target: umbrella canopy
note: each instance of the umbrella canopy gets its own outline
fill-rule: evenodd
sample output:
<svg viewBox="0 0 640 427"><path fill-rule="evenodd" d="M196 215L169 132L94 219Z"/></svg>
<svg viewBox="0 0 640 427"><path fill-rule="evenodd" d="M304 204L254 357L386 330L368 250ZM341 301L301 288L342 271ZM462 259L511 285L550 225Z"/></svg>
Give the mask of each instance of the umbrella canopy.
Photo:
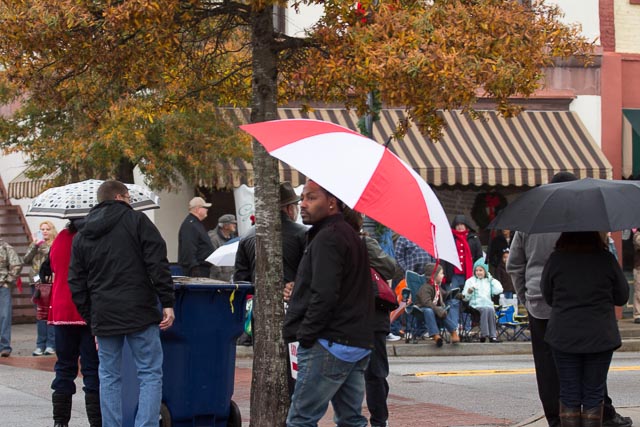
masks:
<svg viewBox="0 0 640 427"><path fill-rule="evenodd" d="M38 216L60 218L80 218L86 216L91 208L98 204L96 192L98 188L104 181L92 179L48 189L34 199L27 209L26 216ZM154 192L135 184L126 184L131 198L130 204L133 209L140 211L159 208L159 198Z"/></svg>
<svg viewBox="0 0 640 427"><path fill-rule="evenodd" d="M205 261L209 262L209 263L220 267L229 266L234 266L235 264L236 252L238 251L239 243L239 239L236 239L233 241L225 244L216 249Z"/></svg>
<svg viewBox="0 0 640 427"><path fill-rule="evenodd" d="M293 167L339 198L350 207L372 218L409 239L433 255L459 266L459 260L448 221L440 202L427 183L404 162L388 149L372 140L351 130L332 123L314 120L294 119L271 121L239 126L256 138L271 155Z"/></svg>
<svg viewBox="0 0 640 427"><path fill-rule="evenodd" d="M534 233L584 231L615 231L640 227L640 183L634 181L606 180L586 178L580 180L542 185L526 192L501 211L488 227L495 229L517 230L528 233Z"/></svg>

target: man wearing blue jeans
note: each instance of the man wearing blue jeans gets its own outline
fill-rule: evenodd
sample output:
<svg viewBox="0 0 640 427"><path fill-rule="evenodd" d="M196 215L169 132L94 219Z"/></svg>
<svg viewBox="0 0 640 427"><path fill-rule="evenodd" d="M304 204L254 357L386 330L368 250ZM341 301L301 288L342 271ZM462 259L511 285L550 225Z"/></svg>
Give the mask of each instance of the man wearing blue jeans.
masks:
<svg viewBox="0 0 640 427"><path fill-rule="evenodd" d="M307 233L307 246L298 268L284 323L283 335L286 342L298 341L298 375L287 419L287 427L315 427L325 413L330 401L333 406L336 424L342 427L366 427L368 423L361 411L365 390L365 380L364 376L373 342L373 326L374 298L367 252L364 242L353 228L344 220L342 212L345 207L342 202L315 182L308 180L303 190L300 207L303 223L313 225Z"/></svg>
<svg viewBox="0 0 640 427"><path fill-rule="evenodd" d="M11 344L12 307L11 288L19 274L22 267L22 262L13 247L0 238L0 357L9 357L12 351Z"/></svg>
<svg viewBox="0 0 640 427"><path fill-rule="evenodd" d="M159 332L170 327L174 319L173 305L174 301L173 285L166 255L166 245L159 232L147 216L131 209L128 188L118 181L109 180L103 183L97 190L98 205L92 208L86 219L78 224L79 231L74 240L68 280L74 303L98 340L100 395L103 427L120 427L122 423L122 391L121 368L122 352L125 338L131 350L140 386L138 409L135 420L135 427L157 427L162 395L162 368L163 356Z"/></svg>

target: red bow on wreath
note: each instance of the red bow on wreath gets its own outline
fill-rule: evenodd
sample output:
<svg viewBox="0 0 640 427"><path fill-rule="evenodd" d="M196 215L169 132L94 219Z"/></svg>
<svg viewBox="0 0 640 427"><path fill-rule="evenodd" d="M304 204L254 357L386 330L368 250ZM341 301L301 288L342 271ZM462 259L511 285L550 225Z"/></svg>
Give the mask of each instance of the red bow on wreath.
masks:
<svg viewBox="0 0 640 427"><path fill-rule="evenodd" d="M485 196L485 207L486 205L489 221L494 219L496 215L496 210L500 205L501 201L499 197L494 193L487 193Z"/></svg>

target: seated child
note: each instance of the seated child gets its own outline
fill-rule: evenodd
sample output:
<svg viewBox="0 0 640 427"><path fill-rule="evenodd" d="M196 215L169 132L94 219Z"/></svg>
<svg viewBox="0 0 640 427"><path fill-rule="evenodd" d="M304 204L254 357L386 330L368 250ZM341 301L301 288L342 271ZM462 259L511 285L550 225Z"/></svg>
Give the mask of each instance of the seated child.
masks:
<svg viewBox="0 0 640 427"><path fill-rule="evenodd" d="M443 340L440 334L440 328L444 328L451 333L451 339L452 343L456 343L460 341L457 330L457 323L448 318L443 296L444 292L440 287L444 275L442 266L431 263L426 265L425 270L425 276L426 282L418 291L414 303L423 312L425 325L430 336L432 336L434 341L438 347L442 347Z"/></svg>
<svg viewBox="0 0 640 427"><path fill-rule="evenodd" d="M488 336L490 342L499 342L496 337L496 324L495 311L492 296L497 295L503 292L503 288L499 281L491 277L489 273L487 264L484 263L484 259L480 258L474 264L474 276L466 280L463 290L463 296L464 300L469 302L469 305L480 313L481 342L485 342Z"/></svg>

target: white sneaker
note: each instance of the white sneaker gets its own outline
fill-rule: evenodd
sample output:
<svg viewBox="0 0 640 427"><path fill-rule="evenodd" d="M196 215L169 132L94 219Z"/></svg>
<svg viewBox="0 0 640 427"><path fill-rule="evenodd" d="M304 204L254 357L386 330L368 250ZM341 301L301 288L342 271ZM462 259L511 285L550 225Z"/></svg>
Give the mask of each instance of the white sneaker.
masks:
<svg viewBox="0 0 640 427"><path fill-rule="evenodd" d="M397 341L401 339L401 337L393 334L394 333L389 333L386 338L387 341Z"/></svg>
<svg viewBox="0 0 640 427"><path fill-rule="evenodd" d="M40 356L44 355L43 349L37 348L32 352L32 356Z"/></svg>
<svg viewBox="0 0 640 427"><path fill-rule="evenodd" d="M44 355L53 355L55 354L55 350L53 348L49 347L47 347L44 352Z"/></svg>

